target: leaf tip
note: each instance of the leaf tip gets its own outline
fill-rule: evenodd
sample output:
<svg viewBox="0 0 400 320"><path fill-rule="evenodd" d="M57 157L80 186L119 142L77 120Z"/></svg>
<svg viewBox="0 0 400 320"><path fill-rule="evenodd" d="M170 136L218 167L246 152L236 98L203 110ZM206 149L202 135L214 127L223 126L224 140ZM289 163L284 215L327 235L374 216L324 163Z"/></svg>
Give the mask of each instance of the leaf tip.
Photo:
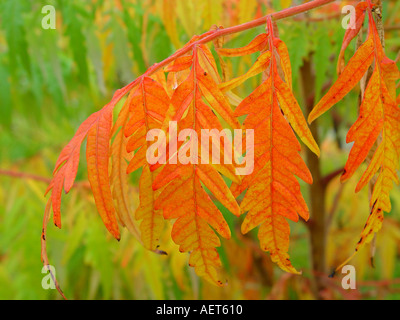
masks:
<svg viewBox="0 0 400 320"><path fill-rule="evenodd" d="M340 182L342 183L346 182L349 178L349 172L345 169L344 168L343 172L340 177ZM357 190L356 192L358 192Z"/></svg>
<svg viewBox="0 0 400 320"><path fill-rule="evenodd" d="M315 114L312 110L309 115L307 120L308 122L308 124L312 124L316 118Z"/></svg>

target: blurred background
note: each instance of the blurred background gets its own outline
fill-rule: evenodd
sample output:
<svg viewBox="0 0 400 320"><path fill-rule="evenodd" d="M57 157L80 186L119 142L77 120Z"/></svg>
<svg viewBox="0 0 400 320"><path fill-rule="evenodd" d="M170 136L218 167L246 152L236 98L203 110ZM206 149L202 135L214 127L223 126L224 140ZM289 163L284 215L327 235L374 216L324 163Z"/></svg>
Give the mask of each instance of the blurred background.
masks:
<svg viewBox="0 0 400 320"><path fill-rule="evenodd" d="M166 58L184 45L194 35L206 32L214 25L230 27L302 2L293 0L67 0L0 0L0 299L61 299L56 290L42 289L43 272L40 256L40 239L46 199L43 195L51 178L55 162L61 150L72 137L80 123L111 100L113 92L132 81L150 66ZM396 186L391 193L393 209L385 218L382 230L376 238L374 259L367 245L350 263L356 267L357 290L344 290L341 285L342 274L331 278L313 271L311 260L312 252L309 229L305 223L291 224L291 239L290 254L293 265L304 273L299 277L282 272L259 247L256 232L244 236L240 234L240 220L223 211L234 235L218 249L223 263L223 275L227 280L226 287L218 288L198 278L188 264L188 254L181 254L170 238L170 224L166 226L160 249L169 255L160 255L147 251L124 229L120 243L109 236L97 213L86 176L84 155L78 173L76 187L62 200L63 227L60 231L50 222L47 237L48 255L64 294L71 299L315 299L310 283L318 281L322 287L320 299L400 299L400 189ZM288 45L293 71L294 93L302 106L319 99L336 78L336 63L344 33L341 27L341 7L356 1L337 1L331 5L278 22L280 38ZM352 254L369 212L367 189L355 194L354 189L362 170L346 184L340 184L338 176L330 179L324 191L327 237L325 254L327 269L331 271ZM318 121L318 131L322 155L320 161L321 173L327 176L344 166L350 147L345 142L346 133L357 116L358 88ZM387 55L394 60L400 48L400 1L383 1L383 10ZM256 54L248 57L227 59L227 79L245 73L256 59ZM265 29L261 27L224 39L228 47L243 46ZM56 21L55 29L42 29L42 20L48 12L42 13L44 5L54 5ZM234 93L244 98L259 84L260 78L255 76ZM312 71L312 91L307 91L303 75L306 67ZM137 205L137 181L139 172L131 175L132 195ZM308 186L302 185L302 192L308 204L311 196ZM351 44L346 54L346 62L354 52L355 45Z"/></svg>

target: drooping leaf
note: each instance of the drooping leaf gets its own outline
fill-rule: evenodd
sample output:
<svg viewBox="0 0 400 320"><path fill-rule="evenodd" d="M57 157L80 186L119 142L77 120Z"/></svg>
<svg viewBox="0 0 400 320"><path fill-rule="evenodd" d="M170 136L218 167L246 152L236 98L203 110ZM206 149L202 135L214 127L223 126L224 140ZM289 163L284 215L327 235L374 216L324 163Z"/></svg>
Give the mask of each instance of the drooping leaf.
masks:
<svg viewBox="0 0 400 320"><path fill-rule="evenodd" d="M287 50L282 41L272 35L272 23L270 35L258 38L265 38L263 48L269 40L269 46L273 52L267 51L262 54L248 73L238 78L241 82L253 75L250 71L254 68L259 72L269 69L269 73L267 79L239 104L234 113L237 117L248 114L243 124L245 129L254 129L254 146L255 164L253 172L243 178L242 184L233 184L231 188L235 197L247 189L246 193L240 207L242 211L247 213L242 226L242 232L246 233L260 225L258 235L261 247L265 251L270 252L272 260L283 270L294 273L298 273L291 263L288 256L290 227L285 218L298 222L298 214L307 221L309 217L309 211L300 191L300 186L295 176L296 175L308 183L312 183L311 174L299 154L300 146L294 133L298 134L301 140L314 152L319 156L319 149L308 128L300 108L291 90L291 70ZM278 73L276 53L278 54L285 79L281 79ZM259 63L261 56L269 56L263 63ZM234 83L239 80L232 79L229 83ZM223 87L230 84L222 84Z"/></svg>
<svg viewBox="0 0 400 320"><path fill-rule="evenodd" d="M358 3L355 9L356 11L356 15L353 24L348 25L345 33L341 48L338 59L337 72L340 76L345 66L344 55L346 49L352 40L356 37L363 25L365 19L365 15L367 7L368 7L367 3L363 1Z"/></svg>
<svg viewBox="0 0 400 320"><path fill-rule="evenodd" d="M183 58L188 61L192 61L190 73L186 79L177 87L172 96L171 101L175 111L172 121L177 121L179 132L185 129L192 129L188 141L182 140L178 142L169 141L168 148L175 144L176 152L168 154L168 162L154 180L153 190L162 190L155 203L156 208L163 210L164 219L177 219L174 224L172 232L172 238L180 247L181 252L191 252L189 264L195 268L196 273L212 283L222 286L223 282L219 279L217 270L221 265L216 247L220 246L220 240L211 227L225 238L230 238L230 230L221 213L214 204L205 190L203 185L227 208L235 215L239 215L239 207L219 172L236 181L241 181L235 175L233 165L225 164L202 164L201 144L196 141L194 132L200 138L202 129L216 129L221 131L222 127L217 116L212 110L216 111L222 119L234 128L240 128L239 122L233 117L229 104L213 78L211 70L214 70L214 62L206 46L201 45L194 48L192 58ZM189 159L186 163L176 159L177 156ZM190 148L191 155L187 158L187 152Z"/></svg>
<svg viewBox="0 0 400 320"><path fill-rule="evenodd" d="M115 202L116 212L120 223L124 226L138 239L140 239L140 233L133 220L133 208L131 202L128 183L128 176L126 172L128 165L128 161L130 161L133 156L126 151L127 138L124 134L124 131L129 118L129 105L132 91L121 110L111 132L111 136L116 135L111 145L111 166L112 168L110 178L110 183L112 187L112 195Z"/></svg>
<svg viewBox="0 0 400 320"><path fill-rule="evenodd" d="M126 146L128 153L135 152L126 169L126 173L130 173L142 167L142 173L140 179L140 204L135 213L136 219L142 221L140 226L142 242L146 248L153 251L157 249L159 240L163 227L164 223L161 212L155 208L156 193L152 189L155 173L150 171L146 156L148 148L151 142L146 138L149 131L153 129L161 129L167 115L170 104L170 100L162 85L149 77L143 77L138 86L133 92L129 102L129 111L130 117L124 129L125 136L129 137Z"/></svg>
<svg viewBox="0 0 400 320"><path fill-rule="evenodd" d="M106 227L112 234L115 238L119 240L120 236L118 225L115 214L115 210L113 202L109 178L109 147L111 135L112 119L112 108L109 108L106 112L99 114L95 124L88 129L87 138L86 158L87 158L88 177L93 193L98 211Z"/></svg>
<svg viewBox="0 0 400 320"><path fill-rule="evenodd" d="M374 42L370 33L367 40L358 49L336 81L325 95L321 99L313 109L308 118L310 123L328 110L350 92L357 84L368 69L374 58Z"/></svg>
<svg viewBox="0 0 400 320"><path fill-rule="evenodd" d="M342 182L350 179L359 167L367 158L373 152L367 168L357 185L356 193L364 187L377 175L370 200L370 214L362 232L360 240L356 247L356 253L365 244L370 242L373 238L375 233L380 230L383 219L383 212L391 212L390 192L394 183L399 184L398 170L400 157L398 152L400 145L400 110L395 100L395 82L399 77L399 72L396 65L386 57L372 15L372 8L368 7L369 34L366 41L358 49L333 86L315 107L308 120L312 121L342 99L356 84L374 61L372 75L369 80L361 103L359 117L350 129L347 135L347 143L354 142L341 177Z"/></svg>
<svg viewBox="0 0 400 320"><path fill-rule="evenodd" d="M111 188L108 173L108 167L110 150L109 145L111 135L112 119L112 115L113 109L117 103L135 85L135 81L123 88L116 91L111 101L100 110L89 116L79 127L74 136L61 152L56 162L53 174L53 178L48 187L45 194L51 191L51 201L53 209L53 219L56 226L61 227L61 197L63 188L67 194L71 189L74 183L78 170L81 144L86 137L90 137L87 148L88 173L91 186L99 212L104 223L111 234L118 240L120 236L118 226L115 214L115 210L112 203ZM97 165L101 166L102 170L98 170Z"/></svg>
<svg viewBox="0 0 400 320"><path fill-rule="evenodd" d="M354 145L351 151L345 167L345 171L341 178L342 181L349 179L355 171L364 160L375 143L379 143L370 163L356 187L356 192L360 191L373 177L377 172L378 178L374 185L373 191L370 200L371 212L363 231L361 237L360 241L357 246L357 251L364 243L368 243L372 238L375 232L380 230L383 218L383 212L391 212L390 192L393 187L393 183L399 184L399 178L397 172L399 168L400 155L398 151L400 147L400 109L389 93L386 87L378 65L375 65L375 70L368 84L360 110L360 116L348 133L347 142L354 141Z"/></svg>

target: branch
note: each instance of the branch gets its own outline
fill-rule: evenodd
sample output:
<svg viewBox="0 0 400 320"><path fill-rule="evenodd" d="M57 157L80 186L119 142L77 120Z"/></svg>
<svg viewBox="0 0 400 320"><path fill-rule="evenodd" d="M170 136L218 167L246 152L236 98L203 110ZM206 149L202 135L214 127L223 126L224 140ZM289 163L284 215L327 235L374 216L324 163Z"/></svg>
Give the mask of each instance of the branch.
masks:
<svg viewBox="0 0 400 320"><path fill-rule="evenodd" d="M400 60L400 49L395 59L395 61L397 64Z"/></svg>
<svg viewBox="0 0 400 320"><path fill-rule="evenodd" d="M272 21L276 21L293 16L333 2L336 0L314 0L303 4L285 9L275 13L235 26L222 29L211 30L199 36L199 40L193 42L183 47L161 62L154 64L142 75L135 80L124 87L116 91L112 99L108 105L117 102L135 86L138 84L143 77L152 75L161 68L167 65L174 60L192 50L195 46L213 41L218 38L232 34L241 32L266 24L268 17L271 17Z"/></svg>
<svg viewBox="0 0 400 320"><path fill-rule="evenodd" d="M6 170L0 169L0 175L2 175L17 178L28 179L46 183L47 184L48 184L52 181L50 180L52 179L44 177L28 173L21 172L9 170Z"/></svg>
<svg viewBox="0 0 400 320"><path fill-rule="evenodd" d="M342 173L343 173L344 169L345 168L340 168L325 176L321 179L321 183L325 186L327 186L331 180L332 180L337 176Z"/></svg>
<svg viewBox="0 0 400 320"><path fill-rule="evenodd" d="M50 184L52 180L53 179L49 178L29 173L21 172L10 170L6 170L0 169L0 175L16 178L27 179L42 182L48 184ZM83 181L81 182L76 182L74 183L74 187L83 187L89 189L90 189L90 185L87 181Z"/></svg>
<svg viewBox="0 0 400 320"><path fill-rule="evenodd" d="M342 15L342 13L340 12L324 17L298 17L294 18L295 21L299 21L314 22L321 22L334 19L339 19Z"/></svg>
<svg viewBox="0 0 400 320"><path fill-rule="evenodd" d="M395 31L400 30L400 24L396 24L398 25L391 25L385 26L385 32L388 31Z"/></svg>
<svg viewBox="0 0 400 320"><path fill-rule="evenodd" d="M328 213L326 224L329 228L333 220L333 218L336 212L339 202L339 201L344 189L344 184L340 184L337 192L333 201L333 203Z"/></svg>

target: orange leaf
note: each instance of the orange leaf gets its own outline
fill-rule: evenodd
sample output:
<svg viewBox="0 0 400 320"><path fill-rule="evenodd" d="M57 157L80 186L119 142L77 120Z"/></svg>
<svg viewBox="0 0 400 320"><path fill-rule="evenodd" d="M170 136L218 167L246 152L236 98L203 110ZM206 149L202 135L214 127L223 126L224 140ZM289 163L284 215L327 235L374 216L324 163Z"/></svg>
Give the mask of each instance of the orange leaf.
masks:
<svg viewBox="0 0 400 320"><path fill-rule="evenodd" d="M272 35L272 26L270 26L270 47L280 53L286 82L281 79L277 71L277 57L268 50L261 55L269 55L268 63L262 64L264 70L269 69L269 75L267 79L239 104L235 111L235 116L248 115L244 122L244 129L253 129L255 138L254 145L255 165L252 174L245 176L241 185L233 183L231 189L236 197L247 189L240 206L241 210L247 213L242 225L242 232L246 233L260 225L258 235L262 249L270 252L271 258L279 267L288 272L299 273L291 264L288 253L290 228L285 218L298 222L298 214L307 221L309 217L309 211L300 191L300 186L295 176L296 175L308 183L312 183L312 177L306 165L298 153L301 149L293 130L297 133L304 143L319 156L319 149L308 128L306 121L296 100L290 88L290 80L291 70L287 52L281 41Z"/></svg>
<svg viewBox="0 0 400 320"><path fill-rule="evenodd" d="M273 260L285 271L298 273L290 264L287 253L288 249L288 234L284 235L289 229L279 216L285 217L294 221L298 220L297 212L307 221L309 214L306 204L300 193L300 186L294 175L296 174L307 182L312 184L312 176L298 153L300 146L289 124L284 117L278 105L278 100L275 92L268 95L260 95L258 99L253 99L252 95L257 96L257 91L242 101L245 105L248 99L254 105L263 105L258 113L249 114L245 121L245 128L255 128L255 152L257 164L252 174L244 177L243 183L248 189L240 206L242 211L248 211L242 226L242 232L246 233L261 224L259 235L261 247L265 250L270 252ZM270 79L261 84L263 86L271 85Z"/></svg>
<svg viewBox="0 0 400 320"><path fill-rule="evenodd" d="M277 38L275 38L274 41L274 45L280 58L281 62L280 64L285 76L285 81L288 85L291 91L292 89L292 73L290 60L288 50L286 45L284 42Z"/></svg>
<svg viewBox="0 0 400 320"><path fill-rule="evenodd" d="M365 19L365 12L369 5L365 2L359 2L356 7L356 15L355 20L353 25L349 25L345 33L341 49L339 54L337 68L337 74L340 75L343 70L345 65L344 56L345 51L349 44L350 44L351 40L355 38L361 29L362 26Z"/></svg>
<svg viewBox="0 0 400 320"><path fill-rule="evenodd" d="M166 118L170 104L169 97L161 84L148 77L143 77L136 89L132 93L129 103L129 110L130 118L124 129L125 134L129 139L126 145L126 149L128 153L136 151L125 170L128 174L142 167L142 172L139 184L139 190L140 204L135 213L135 218L142 221L140 225L141 237L144 246L153 251L157 249L159 240L164 224L161 214L154 206L154 201L157 196L151 187L154 180L154 174L150 171L146 156L148 148L151 142L147 141L146 136L151 129L161 129Z"/></svg>
<svg viewBox="0 0 400 320"><path fill-rule="evenodd" d="M131 99L131 94L130 94L119 114L117 120L114 125L112 131L111 136L116 135L111 146L111 162L112 168L110 178L110 183L112 187L112 195L115 202L116 213L120 223L124 226L139 240L140 238L140 233L132 219L132 212L133 210L130 198L128 182L128 175L126 174L127 162L131 160L132 155L127 153L126 149L127 139L124 134L124 129L127 123L129 114L129 106ZM117 132L120 127L122 129Z"/></svg>
<svg viewBox="0 0 400 320"><path fill-rule="evenodd" d="M142 172L139 183L140 197L140 204L135 213L135 218L142 221L140 225L141 234L141 238L144 246L150 250L155 251L159 245L159 241L164 225L164 220L161 211L156 209L155 204L155 200L158 195L159 194L152 189L152 184L155 178L155 173L151 172L148 165L145 165Z"/></svg>
<svg viewBox="0 0 400 320"><path fill-rule="evenodd" d="M108 178L108 170L109 140L106 143L104 137L98 137L100 131L108 140L111 135L112 113L113 109L117 103L131 88L135 86L135 81L125 87L116 91L111 101L100 110L89 116L79 127L73 138L62 150L57 160L53 174L53 178L46 191L45 195L52 189L51 200L54 214L53 218L56 226L61 227L61 196L63 187L67 194L72 187L76 177L79 163L80 151L81 144L87 135L90 135L89 149L86 157L92 162L89 171L92 190L95 196L96 204L100 206L101 216L107 227L114 237L119 239L119 232L110 195L111 193ZM97 162L102 168L107 168L106 172L99 172L92 166L93 162ZM100 155L99 150L106 153Z"/></svg>
<svg viewBox="0 0 400 320"><path fill-rule="evenodd" d="M112 110L117 100L114 100L99 111L93 114L80 125L75 135L62 151L58 159L53 173L54 177L46 191L46 195L53 188L51 197L54 215L54 223L61 228L61 215L60 213L62 188L68 194L74 182L77 173L79 161L81 145L86 136L90 136L90 144L88 140L88 160L92 161L88 168L88 173L90 176L91 187L95 197L96 203L100 208L100 214L108 230L119 240L119 233L110 196L108 176L108 168L109 140L105 144L105 139L98 140L98 135L99 131L109 139L111 130ZM107 168L107 171L99 173L92 165L97 162L102 168ZM106 156L97 157L100 149Z"/></svg>
<svg viewBox="0 0 400 320"><path fill-rule="evenodd" d="M372 15L371 7L368 7L369 27L368 39L359 48L328 93L319 102L310 115L309 120L312 121L331 107L348 93L361 78L374 60L373 71L366 88L362 102L358 119L349 130L346 141L354 143L345 166L341 181L349 179L372 151L373 155L366 170L357 185L356 193L369 183L376 174L378 175L370 199L371 212L362 232L360 240L356 247L356 252L365 244L371 241L375 233L380 230L382 224L384 211L391 212L390 192L394 183L399 184L398 170L400 157L399 151L400 145L400 110L395 100L395 81L399 78L400 74L395 63L386 57ZM347 263L350 258L339 267Z"/></svg>
<svg viewBox="0 0 400 320"><path fill-rule="evenodd" d="M163 210L164 219L177 219L173 225L172 238L180 247L181 252L191 251L189 264L195 268L196 273L212 283L221 286L222 282L218 276L218 269L221 265L218 253L215 248L220 245L220 240L210 227L226 238L230 238L230 230L224 218L203 188L203 183L219 201L234 214L239 215L240 211L235 199L218 171L224 174L231 174L230 178L241 181L231 173L234 172L232 164L223 164L217 165L201 163L202 155L200 151L200 144L196 144L197 157L191 162L184 164L180 161L172 162L172 158L186 153L188 147L193 139L191 135L189 142L180 142L176 144L177 152L167 156L169 162L164 166L154 180L153 189L161 191L155 202L155 208ZM193 62L189 76L178 87L174 92L171 101L175 109L172 120L177 121L179 132L185 129L193 129L199 138L201 134L200 129L213 129L222 130L222 126L212 108L229 124L235 129L241 126L234 116L225 97L219 89L215 79L209 72L214 69L212 57L207 53L208 49L204 45L193 48ZM168 150L173 143L169 141ZM203 99L207 100L210 106L205 103Z"/></svg>
<svg viewBox="0 0 400 320"><path fill-rule="evenodd" d="M383 113L382 103L381 96L376 93L380 91L380 86L379 71L375 70L368 84L360 110L360 114L358 119L350 129L347 135L346 143L355 142L352 148L343 173L341 177L342 182L350 178L361 164L366 158L370 150L376 141L382 130L384 124Z"/></svg>
<svg viewBox="0 0 400 320"><path fill-rule="evenodd" d="M259 56L256 61L250 69L243 75L235 78L229 81L223 83L219 85L220 90L224 92L226 91L230 91L244 82L248 79L264 71L269 63L271 58L271 53L270 51L266 51Z"/></svg>
<svg viewBox="0 0 400 320"><path fill-rule="evenodd" d="M389 91L389 92L393 99L397 98L396 97L396 82L400 77L400 71L397 66L396 62L384 56L380 64L383 75L383 77L386 86Z"/></svg>
<svg viewBox="0 0 400 320"><path fill-rule="evenodd" d="M165 68L164 69L165 72L177 72L190 68L190 67L192 64L192 56L190 55L186 55L188 56L184 56L180 57L173 61L174 62Z"/></svg>
<svg viewBox="0 0 400 320"><path fill-rule="evenodd" d="M260 241L260 245L263 250L271 253L271 260L276 263L281 269L291 273L298 274L297 270L293 267L290 261L288 253L289 247L289 241L290 229L289 224L283 216L271 213L272 209L270 212L265 214L265 222L260 226L259 230L258 237Z"/></svg>
<svg viewBox="0 0 400 320"><path fill-rule="evenodd" d="M319 101L310 114L307 121L310 123L328 110L350 92L353 87L357 84L368 69L374 58L374 40L370 34L365 42L358 49L336 81L325 96Z"/></svg>
<svg viewBox="0 0 400 320"><path fill-rule="evenodd" d="M350 153L348 161L345 168L350 173L345 175L343 179L349 178L362 157L364 148L370 150L373 144L377 142L377 133L381 135L381 140L365 172L356 187L357 192L363 188L372 178L378 172L378 177L374 185L373 191L370 200L371 212L363 231L359 242L356 247L356 251L360 249L364 244L370 242L375 232L379 231L381 227L383 219L383 212L391 212L390 192L393 187L393 183L399 184L399 178L397 172L399 168L400 155L398 150L400 149L400 110L396 103L392 98L386 86L378 65L376 64L374 72L368 84L362 105L361 105L359 118L353 126L357 131L352 134L355 143ZM359 147L364 142L365 146L362 151L358 151ZM365 140L368 135L367 142Z"/></svg>
<svg viewBox="0 0 400 320"><path fill-rule="evenodd" d="M180 245L180 252L186 252L191 251L191 255L189 264L194 267L198 275L215 284L222 285L222 282L218 279L217 270L221 265L218 254L214 247L220 246L220 242L218 238L209 226L210 225L225 238L230 238L230 230L222 215L201 186L202 176L199 169L200 165L184 165L180 163L176 165L166 165L155 180L154 185L157 189L159 182L172 168L177 176L172 180L169 179L169 183L164 187L156 201L156 208L163 210L165 219L177 219L173 226L172 235L174 242ZM214 170L210 165L213 174L219 174ZM235 202L232 202L233 207Z"/></svg>
<svg viewBox="0 0 400 320"><path fill-rule="evenodd" d="M247 45L243 47L239 48L218 48L217 50L220 55L230 57L242 56L250 54L261 51L266 47L267 43L267 35L264 33L257 36Z"/></svg>
<svg viewBox="0 0 400 320"><path fill-rule="evenodd" d="M92 126L88 132L86 153L88 173L88 177L93 193L97 208L105 226L116 239L119 240L120 236L113 203L109 178L109 149L112 121L112 108L111 110L100 115L96 125Z"/></svg>
<svg viewBox="0 0 400 320"><path fill-rule="evenodd" d="M275 77L275 87L278 99L282 110L285 115L288 119L294 131L298 134L300 138L308 147L312 151L318 156L320 155L319 148L310 131L308 127L299 105L288 85L282 81L279 77Z"/></svg>

